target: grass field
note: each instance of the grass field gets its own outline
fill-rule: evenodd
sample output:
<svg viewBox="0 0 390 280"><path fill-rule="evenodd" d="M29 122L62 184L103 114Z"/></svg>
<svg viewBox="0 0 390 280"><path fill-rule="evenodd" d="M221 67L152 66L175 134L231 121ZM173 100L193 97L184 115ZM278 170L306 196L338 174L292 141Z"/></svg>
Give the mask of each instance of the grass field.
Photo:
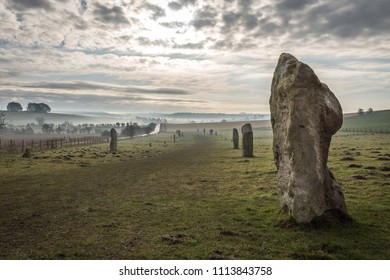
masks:
<svg viewBox="0 0 390 280"><path fill-rule="evenodd" d="M343 128L368 129L377 130L383 129L381 130L386 131L390 131L390 110L385 110L381 111L375 111L371 113L367 114L367 113L360 115L356 115L344 118Z"/></svg>
<svg viewBox="0 0 390 280"><path fill-rule="evenodd" d="M0 163L0 259L389 259L390 255L390 135L338 133L333 139L330 154L329 165L344 189L348 211L354 221L346 224L332 223L304 225L296 225L280 212L275 170L272 153L272 131L258 129L254 130L255 158L241 158L241 151L232 149L231 131L219 131L219 137L184 131L184 136L173 143L171 133L162 133L158 135L119 142L119 153L109 154L107 144L84 147L70 148L34 153L31 159L22 159L20 155L1 153Z"/></svg>

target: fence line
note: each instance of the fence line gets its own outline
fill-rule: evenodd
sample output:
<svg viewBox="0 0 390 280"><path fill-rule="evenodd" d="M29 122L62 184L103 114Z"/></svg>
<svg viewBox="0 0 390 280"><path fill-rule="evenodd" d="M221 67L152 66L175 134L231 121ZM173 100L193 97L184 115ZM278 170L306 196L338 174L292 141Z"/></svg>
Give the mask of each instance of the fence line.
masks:
<svg viewBox="0 0 390 280"><path fill-rule="evenodd" d="M16 141L12 139L8 140L0 140L0 150L5 150L11 152L24 152L27 147L32 151L40 151L60 148L67 147L80 146L84 146L96 144L105 143L109 140L107 137L96 136L92 137L93 136L89 137L70 138L70 137L59 138L40 140L34 140L28 141L26 140Z"/></svg>

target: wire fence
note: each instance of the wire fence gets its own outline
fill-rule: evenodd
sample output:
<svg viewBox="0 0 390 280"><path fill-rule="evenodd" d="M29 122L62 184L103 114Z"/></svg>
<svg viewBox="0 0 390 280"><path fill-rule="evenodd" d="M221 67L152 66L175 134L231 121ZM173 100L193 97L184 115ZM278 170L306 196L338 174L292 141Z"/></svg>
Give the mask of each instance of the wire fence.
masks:
<svg viewBox="0 0 390 280"><path fill-rule="evenodd" d="M107 137L95 136L91 136L89 137L80 137L74 138L68 137L58 138L39 140L12 140L14 139L5 140L0 139L0 150L4 150L10 152L24 152L28 147L32 151L39 151L69 147L80 146L84 146L103 143L107 143L109 141Z"/></svg>

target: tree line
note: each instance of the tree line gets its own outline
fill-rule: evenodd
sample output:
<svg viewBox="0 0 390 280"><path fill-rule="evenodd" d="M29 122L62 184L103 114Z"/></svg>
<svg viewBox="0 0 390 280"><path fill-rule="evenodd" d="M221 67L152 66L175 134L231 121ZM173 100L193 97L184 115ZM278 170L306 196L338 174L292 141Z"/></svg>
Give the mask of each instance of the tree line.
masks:
<svg viewBox="0 0 390 280"><path fill-rule="evenodd" d="M51 108L47 104L43 103L28 103L26 111L28 112L47 113L51 112ZM17 102L9 102L7 106L7 111L14 112L24 111L23 110L23 108L21 104Z"/></svg>
<svg viewBox="0 0 390 280"><path fill-rule="evenodd" d="M24 135L30 135L38 133L49 134L66 134L70 135L81 134L91 134L109 137L111 128L120 129L121 136L128 137L133 137L138 135L149 134L154 131L156 124L152 123L144 126L140 126L136 123L118 124L120 123L112 124L108 123L96 124L79 124L75 125L68 121L65 121L60 124L46 123L44 117L37 117L34 122L23 125L16 126L11 124L4 125L1 130L1 134Z"/></svg>

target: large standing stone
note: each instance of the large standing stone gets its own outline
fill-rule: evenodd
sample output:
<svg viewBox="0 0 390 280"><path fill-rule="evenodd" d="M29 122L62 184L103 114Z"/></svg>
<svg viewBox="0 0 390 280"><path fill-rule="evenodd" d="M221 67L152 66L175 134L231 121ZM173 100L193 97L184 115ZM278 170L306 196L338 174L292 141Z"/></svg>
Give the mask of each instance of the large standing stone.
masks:
<svg viewBox="0 0 390 280"><path fill-rule="evenodd" d="M243 125L241 129L243 135L242 142L242 152L243 157L253 157L253 132L252 127L250 123L246 123L248 124Z"/></svg>
<svg viewBox="0 0 390 280"><path fill-rule="evenodd" d="M281 204L283 209L291 214L297 222L310 222L315 218L329 213L334 214L338 217L346 217L347 210L342 190L327 166L328 154L331 138L341 127L343 120L342 109L337 99L327 86L320 81L312 69L307 65L297 60L294 56L285 53L280 56L272 81L270 102L271 120L273 131L273 144L274 158L277 169L277 180L281 194Z"/></svg>
<svg viewBox="0 0 390 280"><path fill-rule="evenodd" d="M111 140L110 143L110 151L112 152L116 152L117 150L117 133L115 129L113 127L110 131Z"/></svg>
<svg viewBox="0 0 390 280"><path fill-rule="evenodd" d="M239 134L237 129L235 128L233 128L233 145L234 149L239 149Z"/></svg>

